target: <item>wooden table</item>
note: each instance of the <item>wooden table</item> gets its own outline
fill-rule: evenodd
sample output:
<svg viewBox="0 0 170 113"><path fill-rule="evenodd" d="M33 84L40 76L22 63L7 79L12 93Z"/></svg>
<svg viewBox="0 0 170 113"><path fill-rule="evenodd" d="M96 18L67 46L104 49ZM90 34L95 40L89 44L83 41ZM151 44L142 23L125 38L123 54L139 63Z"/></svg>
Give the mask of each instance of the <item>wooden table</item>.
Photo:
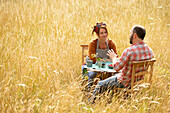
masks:
<svg viewBox="0 0 170 113"><path fill-rule="evenodd" d="M105 62L105 67L104 68L100 67L98 66L100 65L92 64L92 67L87 67L87 65L83 68L85 68L89 71L97 72L99 74L95 77L98 78L102 79L109 78L107 77L114 75L112 74L119 73L114 70L114 69L115 68L111 69L107 66L113 63L109 62Z"/></svg>

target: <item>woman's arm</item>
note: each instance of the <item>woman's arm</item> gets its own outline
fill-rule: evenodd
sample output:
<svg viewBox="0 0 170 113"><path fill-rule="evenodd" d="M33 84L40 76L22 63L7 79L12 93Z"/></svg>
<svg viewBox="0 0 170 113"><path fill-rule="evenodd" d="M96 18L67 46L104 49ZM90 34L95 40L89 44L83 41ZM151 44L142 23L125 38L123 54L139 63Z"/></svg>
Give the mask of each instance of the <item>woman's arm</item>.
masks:
<svg viewBox="0 0 170 113"><path fill-rule="evenodd" d="M96 62L96 58L92 58L92 54L96 54L96 50L95 43L93 41L89 43L88 53L89 55L90 60L94 60L93 61L94 64Z"/></svg>

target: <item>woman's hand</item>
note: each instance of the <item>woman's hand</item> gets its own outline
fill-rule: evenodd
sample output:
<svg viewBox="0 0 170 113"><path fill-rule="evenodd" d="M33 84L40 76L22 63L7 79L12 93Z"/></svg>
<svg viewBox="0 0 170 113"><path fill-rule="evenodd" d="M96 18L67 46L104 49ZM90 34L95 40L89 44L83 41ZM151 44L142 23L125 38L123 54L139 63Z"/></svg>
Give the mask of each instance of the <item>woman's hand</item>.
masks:
<svg viewBox="0 0 170 113"><path fill-rule="evenodd" d="M106 60L102 59L99 61L106 62L104 61Z"/></svg>
<svg viewBox="0 0 170 113"><path fill-rule="evenodd" d="M102 59L99 61L105 62L108 60L105 58L103 59Z"/></svg>
<svg viewBox="0 0 170 113"><path fill-rule="evenodd" d="M108 59L105 61L112 62L111 59Z"/></svg>

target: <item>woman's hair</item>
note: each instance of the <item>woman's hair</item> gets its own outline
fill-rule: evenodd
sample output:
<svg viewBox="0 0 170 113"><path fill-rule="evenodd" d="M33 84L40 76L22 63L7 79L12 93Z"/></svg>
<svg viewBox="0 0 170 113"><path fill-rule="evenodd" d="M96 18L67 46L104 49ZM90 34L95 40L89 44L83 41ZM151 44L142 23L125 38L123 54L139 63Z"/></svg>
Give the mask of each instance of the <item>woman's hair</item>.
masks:
<svg viewBox="0 0 170 113"><path fill-rule="evenodd" d="M105 23L101 22L102 23L96 23L96 27L95 25L92 32L92 36L94 32L98 35L99 35L99 32L100 28L104 28L108 34L107 30L106 26L107 27Z"/></svg>

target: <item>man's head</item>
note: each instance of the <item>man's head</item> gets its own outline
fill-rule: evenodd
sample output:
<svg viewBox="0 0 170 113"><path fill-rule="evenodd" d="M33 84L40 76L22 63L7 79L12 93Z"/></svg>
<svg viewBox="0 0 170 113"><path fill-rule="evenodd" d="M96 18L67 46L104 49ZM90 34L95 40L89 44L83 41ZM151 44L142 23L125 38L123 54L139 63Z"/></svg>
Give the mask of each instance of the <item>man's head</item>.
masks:
<svg viewBox="0 0 170 113"><path fill-rule="evenodd" d="M132 44L137 41L144 40L145 34L146 36L146 31L144 27L140 25L136 25L132 27L131 31L130 40L130 44Z"/></svg>

